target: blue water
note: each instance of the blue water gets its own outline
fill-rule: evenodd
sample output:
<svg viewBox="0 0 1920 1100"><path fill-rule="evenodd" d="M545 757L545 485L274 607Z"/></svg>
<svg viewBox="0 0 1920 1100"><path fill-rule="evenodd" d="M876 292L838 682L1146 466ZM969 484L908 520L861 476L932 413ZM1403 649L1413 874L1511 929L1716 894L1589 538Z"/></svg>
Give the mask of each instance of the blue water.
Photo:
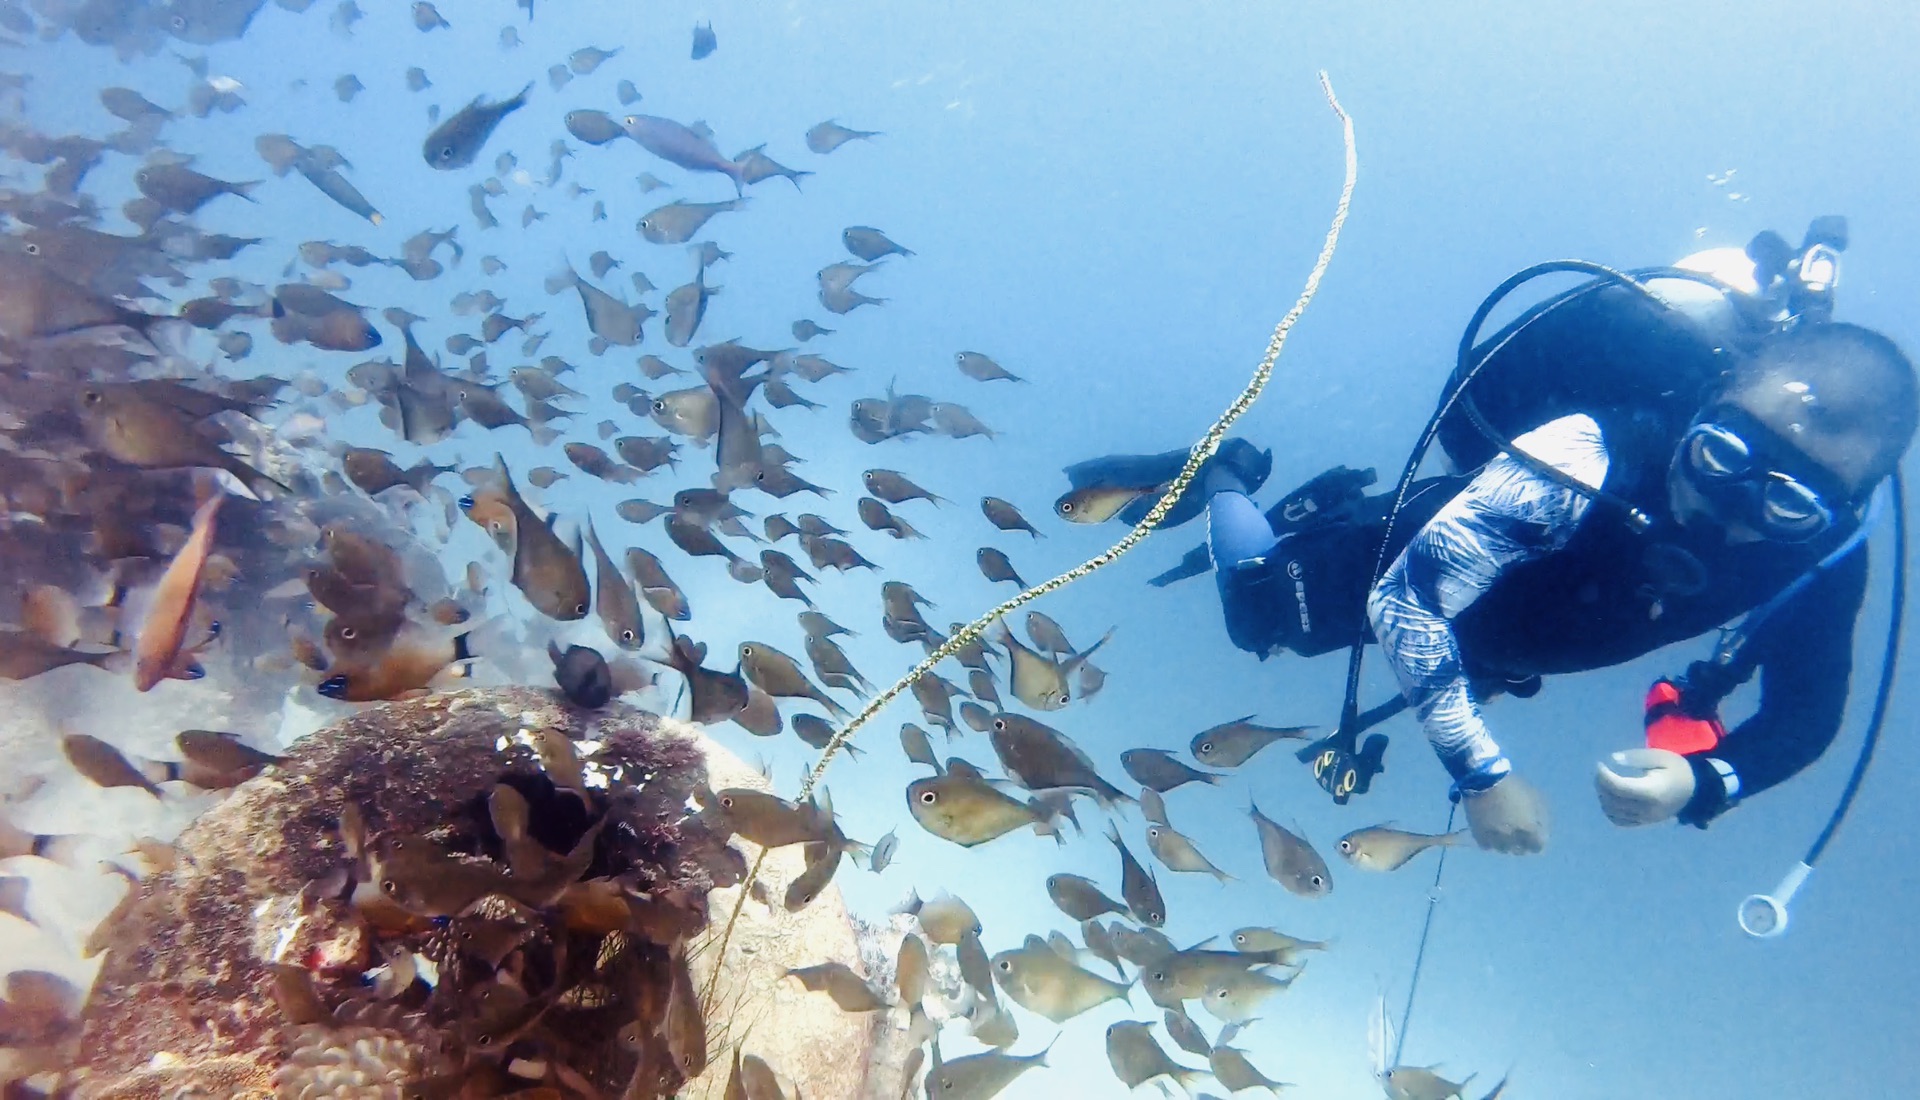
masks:
<svg viewBox="0 0 1920 1100"><path fill-rule="evenodd" d="M231 264L201 269L272 284L300 241L326 238L391 254L414 231L458 225L467 261L429 284L380 268L357 272L348 300L420 312L426 348L478 324L446 308L454 292L490 286L514 316L545 311L549 353L581 365L567 380L594 397L567 438L589 440L602 417L655 434L604 395L618 381L644 385L627 350L592 358L575 296L546 296L542 277L603 247L658 285L650 306L694 273L684 249L642 242L633 222L669 198L728 199L727 180L681 172L627 143L576 148L558 188L538 186L567 109L619 110L613 85L633 79L649 113L709 122L726 152L762 143L777 161L815 172L799 189L771 179L704 233L732 252L699 338L784 348L799 316L839 330L806 348L856 370L802 391L828 407L771 414L803 477L838 489L833 499L742 497L754 513L819 511L883 569L822 577L820 608L861 634L845 647L868 678L886 684L921 656L879 632L878 579L906 580L935 602L929 622L965 621L1013 591L979 577L973 551L999 545L1031 582L1078 564L1121 533L1052 520L1062 465L1102 452L1155 452L1192 442L1240 389L1313 262L1340 186L1340 135L1313 78L1325 68L1356 122L1361 172L1352 217L1321 292L1292 336L1267 396L1236 429L1276 455L1264 502L1335 462L1396 472L1438 391L1461 327L1485 291L1519 267L1557 256L1643 266L1842 212L1854 225L1839 313L1914 347L1919 220L1910 201L1916 24L1897 7L1776 3L1111 5L817 3L632 5L541 0L532 23L508 0L442 3L453 29L419 34L401 2L373 5L349 38L328 30L329 3L298 16L269 4L242 41L181 49L244 84L244 111L171 124L167 143L223 179L264 177L252 139L269 130L339 147L387 223L369 227L292 176L202 211L203 227L269 239ZM1856 747L1886 608L1879 551L1847 732L1817 766L1708 829L1616 830L1597 813L1590 781L1596 759L1639 742L1641 691L1703 652L1698 642L1490 708L1495 733L1552 804L1553 839L1545 855L1517 860L1464 849L1449 859L1404 1061L1477 1074L1475 1096L1513 1066L1515 1097L1902 1095L1913 1077L1916 877L1907 872L1916 750L1904 693L1863 796L1780 940L1754 942L1734 926L1735 902L1776 882L1825 820ZM1244 810L1249 794L1327 853L1342 832L1385 821L1432 832L1446 820L1445 779L1410 719L1403 718L1373 793L1337 809L1279 745L1220 787L1170 794L1172 822L1239 881L1160 873L1172 939L1185 945L1253 923L1338 942L1237 1041L1263 1070L1311 1097L1372 1097L1365 1024L1376 994L1400 1008L1432 873L1431 855L1390 876L1335 866L1332 896L1305 902L1266 879ZM1182 749L1198 729L1251 712L1270 724L1330 724L1339 709L1340 659L1258 661L1229 647L1207 579L1158 590L1143 585L1200 537L1196 525L1156 537L1120 564L1037 605L1084 645L1112 626L1103 694L1051 717L1119 781L1118 753L1137 746ZM1118 891L1117 859L1097 817L1065 847L1022 833L964 851L922 832L905 813L898 724L919 718L909 697L859 734L868 757L834 761L827 782L849 834L867 841L898 828L901 855L882 876L845 866L837 878L855 911L875 917L909 891L961 893L981 915L989 952L1070 924L1046 900L1045 876L1071 869ZM662 553L696 609L686 631L724 655L749 638L801 653L795 609L613 516L614 501L706 483L711 453L687 448L680 467L624 491L574 475L541 496L570 523L590 510L613 552L636 542ZM172 107L190 78L168 55L123 64L70 38L0 53L0 65L30 74L27 119L43 132L101 135L116 127L93 93L119 83ZM1159 1017L1139 992L1058 1027L1023 1013L1017 1053L1054 1049L1008 1096L1117 1095L1101 1039L1113 1020ZM900 390L965 403L1001 436L861 445L846 432L845 407L897 379ZM507 94L535 79L530 106L505 120L472 168L441 174L421 162L427 107ZM814 271L841 258L840 229L875 225L912 250L859 284L888 303L833 319L814 302ZM897 468L953 503L896 507L930 542L893 542L856 524L859 472ZM558 451L467 423L434 459L570 467ZM311 368L335 384L359 355L279 347L262 331L237 376ZM715 733L792 792L812 750L724 726ZM466 193L509 148L537 181L491 201L502 228L479 232ZM995 532L975 508L986 492L1014 500L1047 537ZM801 135L828 117L885 135L815 157ZM556 93L545 70L585 44L623 52ZM952 366L959 349L984 351L1032 384L974 383ZM337 434L415 458L364 409L336 418ZM111 155L87 188L116 209L136 162ZM720 46L710 59L688 60L691 26L711 18ZM464 524L445 555L453 576L483 544ZM690 367L688 353L665 348L656 319L641 350ZM984 737L936 748L992 765ZM349 105L331 87L349 71L368 87ZM489 354L496 371L515 364L516 333ZM410 94L401 74L421 65L435 86ZM1121 830L1144 859L1140 819L1127 812ZM1375 660L1363 702L1391 690ZM591 620L565 636L605 645ZM641 171L674 185L642 197ZM528 617L516 593L490 611ZM523 232L524 203L550 215ZM950 1028L947 1057L974 1049ZM484 280L480 254L509 264Z"/></svg>

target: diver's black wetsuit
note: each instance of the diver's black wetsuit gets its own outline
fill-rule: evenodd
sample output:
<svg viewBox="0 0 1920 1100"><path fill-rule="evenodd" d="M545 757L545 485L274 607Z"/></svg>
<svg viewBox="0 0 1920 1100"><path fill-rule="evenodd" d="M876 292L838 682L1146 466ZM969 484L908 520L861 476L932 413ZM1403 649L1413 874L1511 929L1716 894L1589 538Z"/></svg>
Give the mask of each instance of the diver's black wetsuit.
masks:
<svg viewBox="0 0 1920 1100"><path fill-rule="evenodd" d="M1846 538L1844 529L1812 544L1726 543L1718 530L1690 531L1669 519L1666 475L1672 444L1607 430L1605 413L1562 417L1518 438L1515 444L1588 485L1598 484L1658 519L1653 534L1636 534L1610 505L1598 505L1502 454L1436 511L1427 512L1367 601L1374 633L1447 768L1457 777L1506 762L1479 717L1474 686L1607 667L1709 632L1776 595ZM1701 825L1740 799L1779 783L1815 760L1838 733L1846 701L1854 622L1863 601L1868 560L1860 546L1771 615L1755 632L1745 652L1761 673L1761 707L1711 751L1690 757L1698 785L1680 820ZM1286 567L1290 545L1248 546L1244 528L1223 530L1222 517L1245 515L1246 498L1224 492L1213 497L1212 543L1216 561L1231 563L1221 574L1221 594L1236 645L1261 654L1287 641L1296 624L1287 585L1272 582Z"/></svg>

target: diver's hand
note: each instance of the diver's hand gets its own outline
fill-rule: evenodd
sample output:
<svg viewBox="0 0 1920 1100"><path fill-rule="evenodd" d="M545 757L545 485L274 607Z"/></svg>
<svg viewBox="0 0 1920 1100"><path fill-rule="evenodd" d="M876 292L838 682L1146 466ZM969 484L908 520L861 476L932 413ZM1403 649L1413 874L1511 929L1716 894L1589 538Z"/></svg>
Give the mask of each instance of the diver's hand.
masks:
<svg viewBox="0 0 1920 1100"><path fill-rule="evenodd" d="M1637 748L1614 753L1596 767L1595 783L1600 805L1607 818L1616 825L1626 827L1648 825L1672 819L1689 803L1695 794L1696 782L1691 766L1684 756L1663 749Z"/></svg>
<svg viewBox="0 0 1920 1100"><path fill-rule="evenodd" d="M1462 801L1473 837L1482 849L1510 854L1530 854L1542 851L1549 837L1545 801L1538 790L1517 775L1508 774L1486 790L1462 795Z"/></svg>

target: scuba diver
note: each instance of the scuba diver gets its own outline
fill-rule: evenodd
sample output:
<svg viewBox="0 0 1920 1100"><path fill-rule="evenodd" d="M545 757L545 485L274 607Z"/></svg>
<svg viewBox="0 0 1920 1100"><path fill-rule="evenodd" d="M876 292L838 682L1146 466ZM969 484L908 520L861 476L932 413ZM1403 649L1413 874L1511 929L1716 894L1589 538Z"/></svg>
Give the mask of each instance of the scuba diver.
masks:
<svg viewBox="0 0 1920 1100"><path fill-rule="evenodd" d="M1363 727L1410 706L1420 720L1481 847L1511 853L1539 852L1548 838L1544 804L1492 735L1479 706L1494 695L1532 696L1543 677L1607 667L1721 628L1713 656L1655 684L1644 701L1645 745L1609 755L1595 770L1600 808L1621 827L1675 820L1697 827L1809 766L1837 737L1848 692L1855 620L1864 601L1876 489L1896 473L1920 419L1920 387L1909 359L1883 334L1830 318L1846 221L1818 218L1797 250L1773 232L1663 268L1623 274L1579 261L1557 261L1517 274L1486 300L1462 340L1456 370L1395 494L1365 495L1373 470L1331 469L1264 512L1250 500L1271 464L1241 440L1202 466L1191 497L1204 500L1209 542L1152 583L1163 585L1214 566L1227 631L1235 646L1261 656L1351 648L1346 709L1337 733L1300 753L1338 802L1364 790L1381 765L1384 736L1356 744ZM1180 453L1079 463L1055 511L1070 519L1142 517L1188 454ZM1542 273L1569 271L1595 277L1528 310L1488 340L1475 340L1488 314L1514 289ZM1377 641L1402 696L1360 716L1355 705L1362 647ZM1759 708L1731 730L1718 719L1719 702L1759 671ZM1416 479L1428 445L1436 440L1457 473Z"/></svg>

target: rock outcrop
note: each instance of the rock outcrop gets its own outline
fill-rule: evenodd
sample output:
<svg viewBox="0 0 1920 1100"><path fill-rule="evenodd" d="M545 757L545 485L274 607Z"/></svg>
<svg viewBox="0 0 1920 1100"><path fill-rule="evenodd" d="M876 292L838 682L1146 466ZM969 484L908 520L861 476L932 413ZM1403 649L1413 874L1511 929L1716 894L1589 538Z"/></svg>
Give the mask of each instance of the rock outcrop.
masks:
<svg viewBox="0 0 1920 1100"><path fill-rule="evenodd" d="M768 1061L807 1097L861 1096L881 1013L857 1018L779 978L785 968L835 959L859 966L859 947L836 890L795 915L749 900L717 981L707 945L730 911L747 859L688 802L697 789L750 783L750 770L689 726L622 706L582 713L545 691L514 688L455 692L369 708L298 741L282 764L247 782L179 836L176 866L145 881L104 931L109 955L84 1013L76 1095L96 1099L169 1095L290 1096L492 1095L546 1084L560 1095L720 1095L736 1041ZM767 884L774 899L800 867L797 848L770 855ZM512 807L523 807L524 837L514 828Z"/></svg>

